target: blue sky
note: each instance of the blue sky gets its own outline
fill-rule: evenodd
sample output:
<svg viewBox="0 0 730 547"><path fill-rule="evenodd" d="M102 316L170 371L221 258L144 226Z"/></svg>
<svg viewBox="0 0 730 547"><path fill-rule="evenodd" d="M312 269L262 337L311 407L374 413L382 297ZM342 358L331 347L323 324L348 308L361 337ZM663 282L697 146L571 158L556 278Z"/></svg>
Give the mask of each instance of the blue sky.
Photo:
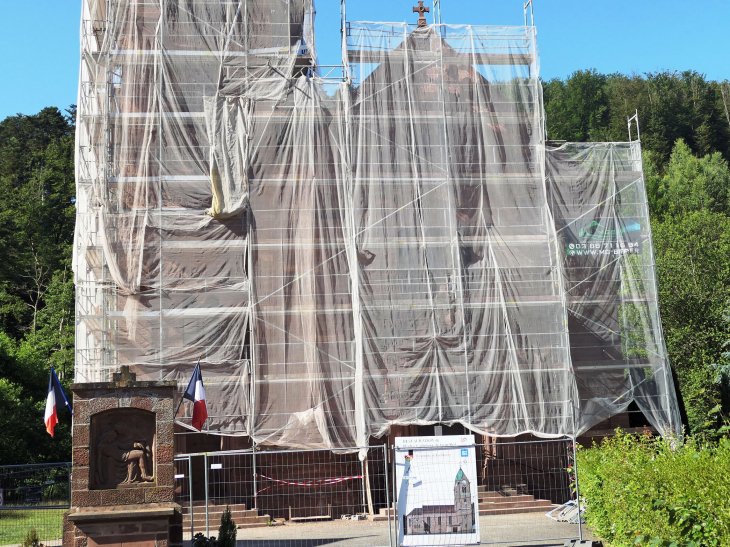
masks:
<svg viewBox="0 0 730 547"><path fill-rule="evenodd" d="M730 79L730 3L726 0L534 0L541 64L541 76L546 79L567 76L578 69L595 68L601 72L641 73L662 70L681 70L694 69L712 79ZM0 0L0 119L17 113L32 114L47 106L65 107L75 102L78 77L80 0ZM460 24L523 25L522 0L443 0L442 19L444 23ZM339 0L318 0L316 32L320 64L339 64ZM348 20L416 21L410 9L417 2L409 0L349 0L347 7Z"/></svg>

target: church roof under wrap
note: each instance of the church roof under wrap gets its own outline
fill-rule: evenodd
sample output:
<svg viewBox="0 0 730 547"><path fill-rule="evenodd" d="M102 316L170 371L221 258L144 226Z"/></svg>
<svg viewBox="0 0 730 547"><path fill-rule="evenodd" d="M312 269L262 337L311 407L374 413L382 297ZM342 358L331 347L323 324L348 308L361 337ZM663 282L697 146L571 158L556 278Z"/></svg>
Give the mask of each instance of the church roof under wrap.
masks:
<svg viewBox="0 0 730 547"><path fill-rule="evenodd" d="M655 269L639 142L546 145L535 27L414 26L392 23L346 23L345 80L334 84L309 68L315 56L310 0L248 0L245 13L231 2L166 0L163 11L154 2L85 0L77 133L77 226L74 261L77 289L76 382L103 380L125 363L142 379L176 380L183 389L198 358L205 375L210 433L251 436L258 443L317 448L365 446L396 424L460 423L478 433L509 437L528 432L547 437L578 434L635 402L661 433L681 428L658 312ZM177 422L190 426L182 410Z"/></svg>

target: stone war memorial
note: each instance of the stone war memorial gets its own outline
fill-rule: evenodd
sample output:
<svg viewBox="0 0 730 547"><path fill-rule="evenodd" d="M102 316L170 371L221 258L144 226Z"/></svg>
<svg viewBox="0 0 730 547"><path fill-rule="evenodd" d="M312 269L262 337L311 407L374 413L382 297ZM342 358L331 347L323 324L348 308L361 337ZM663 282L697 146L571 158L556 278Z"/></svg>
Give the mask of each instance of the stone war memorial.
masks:
<svg viewBox="0 0 730 547"><path fill-rule="evenodd" d="M77 217L74 250L76 313L72 502L65 526L64 545L127 543L176 545L198 532L214 536L225 507L250 540L303 542L317 539L289 531L316 521L318 534L361 518L387 527L386 544L398 539L392 447L398 437L474 436L477 476L468 480L482 544L497 540L490 533L517 512L552 522L544 513L575 499L569 472L577 440L585 445L618 427L661 435L681 433L681 422L659 316L655 264L636 117L629 121L629 142L587 143L547 141L532 4L524 5L525 26L482 26L465 23L490 22L487 10L470 21L442 22L439 5L403 4L411 23L349 21L343 0L341 27L318 39L341 39L342 62L336 67L317 65L313 0L83 0L76 150ZM201 432L191 425L193 404L179 402L198 361L204 382L208 417ZM425 519L455 518L454 499L424 500L410 531L432 529ZM523 539L547 539L555 532L522 520ZM452 486L457 469L442 471Z"/></svg>
<svg viewBox="0 0 730 547"><path fill-rule="evenodd" d="M170 381L138 381L126 364L106 382L78 383L72 385L75 409L73 436L73 467L71 487L71 510L66 513L64 523L64 544L71 545L98 545L132 543L182 545L182 513L174 498L174 475L173 460L174 450L173 393L178 385Z"/></svg>

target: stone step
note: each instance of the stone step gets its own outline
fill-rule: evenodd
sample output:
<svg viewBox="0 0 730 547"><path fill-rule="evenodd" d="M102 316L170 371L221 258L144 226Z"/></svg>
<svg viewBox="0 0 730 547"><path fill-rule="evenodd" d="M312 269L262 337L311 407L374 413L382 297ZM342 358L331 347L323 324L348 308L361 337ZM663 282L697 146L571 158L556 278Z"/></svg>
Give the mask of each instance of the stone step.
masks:
<svg viewBox="0 0 730 547"><path fill-rule="evenodd" d="M234 510L234 508L240 511L246 509L246 503L233 503L224 501L214 500L210 500L208 503L208 507L222 507L224 510L227 506ZM197 508L200 507L205 507L205 500L198 500L193 502L193 507ZM180 506L185 503L186 508L189 504L186 502L180 502Z"/></svg>
<svg viewBox="0 0 730 547"><path fill-rule="evenodd" d="M531 496L519 496L519 501L501 497L502 501L495 503L479 503L479 515L498 515L539 512L546 512L551 508L557 507L549 501L551 500L536 500ZM396 515L395 511L382 508L377 515L370 516L369 520L374 522L385 521L390 517L391 511Z"/></svg>
<svg viewBox="0 0 730 547"><path fill-rule="evenodd" d="M267 515L240 515L232 514L232 517L235 522L259 522L259 519L267 518ZM214 518L218 520L222 517L223 512L208 512L208 518L212 520ZM194 516L194 520L205 519L205 515L204 511L199 514L196 512Z"/></svg>
<svg viewBox="0 0 730 547"><path fill-rule="evenodd" d="M270 517L267 515L256 515L238 516L234 514L232 517L234 521L238 523L247 523L264 522L267 520L260 520L263 519L267 519ZM208 515L209 520L215 519L219 521L223 513L213 513L209 512ZM205 520L205 513L198 514L197 511L194 516L194 521L201 520Z"/></svg>
<svg viewBox="0 0 730 547"><path fill-rule="evenodd" d="M259 515L258 510L232 510L231 513L234 518L237 516L240 517L255 517ZM221 515L224 513L224 509L219 507L212 507L208 509L209 514L216 514ZM194 512L195 516L201 515L205 514L205 507L195 507ZM183 508L183 516L186 516L190 514L189 508Z"/></svg>
<svg viewBox="0 0 730 547"><path fill-rule="evenodd" d="M233 520L238 527L249 527L266 526L271 519L267 514L262 516L238 518L234 517ZM196 513L193 523L196 528L205 526L205 515L197 515ZM209 526L219 527L221 515L213 515L209 514ZM190 523L187 518L184 523Z"/></svg>
<svg viewBox="0 0 730 547"><path fill-rule="evenodd" d="M478 499L480 503L483 502L494 502L498 503L503 501L507 502L526 501L530 501L534 500L534 496L530 495L523 495L503 496L499 494L493 495L482 495L480 494Z"/></svg>
<svg viewBox="0 0 730 547"><path fill-rule="evenodd" d="M212 499L208 501L208 507L219 507L223 509L227 507L241 511L246 509L246 503L236 503L228 501ZM193 507L197 508L200 507L205 507L205 500L197 500L193 502ZM178 502L182 505L185 504L185 507L189 506L188 502Z"/></svg>
<svg viewBox="0 0 730 547"><path fill-rule="evenodd" d="M546 506L500 509L480 509L479 516L500 515L527 513L548 512L552 508L557 507L556 505L550 504Z"/></svg>
<svg viewBox="0 0 730 547"><path fill-rule="evenodd" d="M541 507L550 506L553 504L548 500L532 500L530 501L524 501L516 502L510 501L495 503L479 503L479 509L492 509L511 508L534 507Z"/></svg>
<svg viewBox="0 0 730 547"><path fill-rule="evenodd" d="M273 521L265 523L245 524L241 524L237 525L238 530L239 529L260 528L274 526L282 526L284 523Z"/></svg>
<svg viewBox="0 0 730 547"><path fill-rule="evenodd" d="M527 489L527 484L506 484L510 482L505 476L503 484L500 479L494 479L492 483L487 485L479 485L477 488L478 493L486 493L493 492L511 495L517 494L519 489ZM495 487L501 491L499 492L495 491Z"/></svg>
<svg viewBox="0 0 730 547"><path fill-rule="evenodd" d="M478 497L487 496L498 496L504 498L511 496L522 496L525 494L521 494L513 488L509 488L498 492L492 486L492 489L487 490L487 488L480 486L477 492Z"/></svg>
<svg viewBox="0 0 730 547"><path fill-rule="evenodd" d="M229 506L232 512L243 512L250 511L254 512L258 510L252 508L248 509L243 505L236 506ZM212 504L208 506L209 511L213 511L222 512L228 507L224 505L214 505ZM193 508L196 514L199 512L205 512L205 505L201 506L193 506ZM184 506L183 509L186 513L191 509L187 506Z"/></svg>
<svg viewBox="0 0 730 547"><path fill-rule="evenodd" d="M232 512L231 515L234 521L240 520L245 521L252 519L261 518L257 511L247 511L245 512ZM209 511L208 514L209 519L215 518L218 519L222 518L223 512L221 511ZM194 516L195 519L205 518L205 511L195 511ZM184 515L182 518L189 519L189 515Z"/></svg>
<svg viewBox="0 0 730 547"><path fill-rule="evenodd" d="M261 528L272 526L279 526L282 524L278 523L271 525L267 523L256 523L254 524L238 524L237 527L238 529ZM195 522L194 525L194 529L196 533L205 531L205 522L199 523ZM213 535L217 535L218 526L216 523L215 527L212 523L209 527L210 533Z"/></svg>

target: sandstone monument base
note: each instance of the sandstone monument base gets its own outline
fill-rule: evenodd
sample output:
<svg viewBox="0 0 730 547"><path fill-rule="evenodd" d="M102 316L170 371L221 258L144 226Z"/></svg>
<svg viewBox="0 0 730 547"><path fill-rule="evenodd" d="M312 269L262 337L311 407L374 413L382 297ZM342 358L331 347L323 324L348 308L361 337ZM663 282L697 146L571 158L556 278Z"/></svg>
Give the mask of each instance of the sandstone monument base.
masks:
<svg viewBox="0 0 730 547"><path fill-rule="evenodd" d="M113 382L71 384L74 406L71 509L64 516L63 547L106 547L130 545L137 547L182 547L182 515L180 506L174 502L174 443L173 400L176 382L138 382L127 366L121 372L113 375Z"/></svg>

